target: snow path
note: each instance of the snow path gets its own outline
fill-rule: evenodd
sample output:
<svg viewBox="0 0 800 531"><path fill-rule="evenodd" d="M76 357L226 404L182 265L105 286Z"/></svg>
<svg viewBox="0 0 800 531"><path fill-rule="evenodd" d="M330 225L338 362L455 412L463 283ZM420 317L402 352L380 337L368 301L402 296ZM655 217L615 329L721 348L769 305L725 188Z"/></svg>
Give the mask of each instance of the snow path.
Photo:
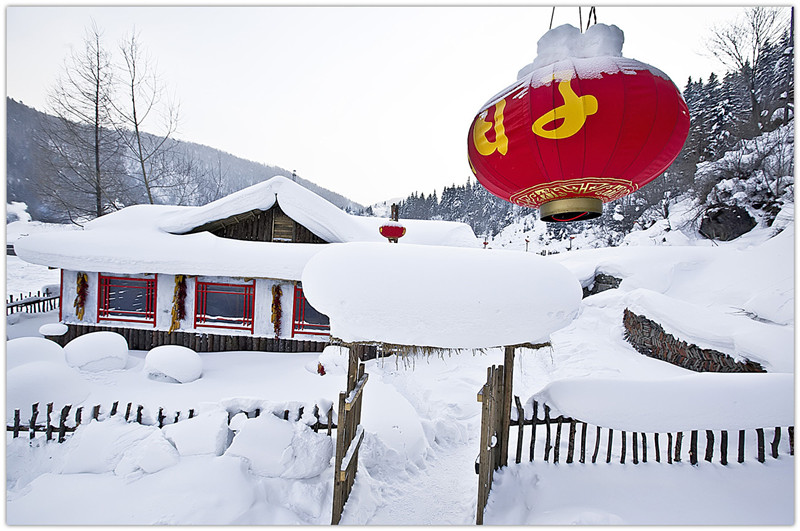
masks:
<svg viewBox="0 0 800 531"><path fill-rule="evenodd" d="M477 493L477 476L474 471L474 462L478 449L478 440L472 440L468 443L434 450L435 454L428 460L426 468L392 485L392 499L378 509L373 517L366 523L370 525L473 525L475 521L475 512Z"/></svg>

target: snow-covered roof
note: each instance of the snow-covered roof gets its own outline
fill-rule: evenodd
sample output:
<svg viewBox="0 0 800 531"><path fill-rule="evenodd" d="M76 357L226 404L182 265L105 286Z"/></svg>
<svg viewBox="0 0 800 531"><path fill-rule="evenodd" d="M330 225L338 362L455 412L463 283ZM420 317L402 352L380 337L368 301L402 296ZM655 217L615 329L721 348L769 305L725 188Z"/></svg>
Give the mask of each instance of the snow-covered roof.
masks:
<svg viewBox="0 0 800 531"><path fill-rule="evenodd" d="M200 207L152 205L135 205L93 220L85 225L84 230L33 234L16 241L15 249L19 257L29 262L72 270L133 274L142 273L243 276L299 280L306 262L327 245L315 244L241 241L219 237L207 232L189 233L197 227L256 209L267 210L277 202L287 215L326 241L336 243L359 241L385 242L378 229L388 218L361 217L348 214L319 196L288 179L278 176ZM407 231L399 244L440 245L462 247L478 247L478 240L469 225L455 222L416 220L401 220Z"/></svg>

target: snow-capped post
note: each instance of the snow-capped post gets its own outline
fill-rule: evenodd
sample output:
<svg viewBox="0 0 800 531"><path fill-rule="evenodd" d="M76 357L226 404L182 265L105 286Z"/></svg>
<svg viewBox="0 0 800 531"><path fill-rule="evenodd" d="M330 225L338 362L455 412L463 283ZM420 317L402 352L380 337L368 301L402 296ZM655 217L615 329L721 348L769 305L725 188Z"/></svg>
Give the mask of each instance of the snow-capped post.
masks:
<svg viewBox="0 0 800 531"><path fill-rule="evenodd" d="M664 172L678 155L688 135L690 112L679 90L665 73L645 63L622 57L623 32L615 25L595 24L582 33L578 28L565 24L549 31L537 42L537 56L533 62L519 71L516 81L482 106L472 122L468 136L468 156L471 168L477 179L490 193L514 204L539 209L542 221L563 222L592 219L602 215L602 204L632 193Z"/></svg>
<svg viewBox="0 0 800 531"><path fill-rule="evenodd" d="M390 221L380 226L379 230L380 234L388 239L392 243L398 243L399 238L405 235L406 229L403 225L399 223L399 211L398 206L395 202L391 207L391 214Z"/></svg>

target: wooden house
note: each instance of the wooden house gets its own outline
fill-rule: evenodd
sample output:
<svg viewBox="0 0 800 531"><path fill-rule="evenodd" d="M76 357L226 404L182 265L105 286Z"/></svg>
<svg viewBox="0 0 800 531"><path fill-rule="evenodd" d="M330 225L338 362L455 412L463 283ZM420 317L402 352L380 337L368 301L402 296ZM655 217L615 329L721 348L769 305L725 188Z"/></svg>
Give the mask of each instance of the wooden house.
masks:
<svg viewBox="0 0 800 531"><path fill-rule="evenodd" d="M61 269L60 320L68 326L68 333L54 340L64 344L78 335L99 330L116 331L125 337L131 349L147 350L161 344L180 344L199 351L252 350L290 352L321 351L329 340L328 318L315 310L305 298L300 280L305 263L325 245L359 241L385 241L378 229L388 219L351 215L294 182L282 177L275 177L203 206L193 207L154 205L135 205L86 223L84 230L30 235L15 242L15 251L23 260ZM398 245L444 245L477 247L479 242L467 224L440 221L404 220L407 232Z"/></svg>

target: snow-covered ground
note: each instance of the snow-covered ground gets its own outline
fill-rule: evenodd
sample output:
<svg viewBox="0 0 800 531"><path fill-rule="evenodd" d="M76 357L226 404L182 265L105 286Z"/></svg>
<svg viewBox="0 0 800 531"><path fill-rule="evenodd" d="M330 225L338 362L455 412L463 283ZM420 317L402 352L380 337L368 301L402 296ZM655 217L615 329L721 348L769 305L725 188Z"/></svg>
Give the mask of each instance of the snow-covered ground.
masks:
<svg viewBox="0 0 800 531"><path fill-rule="evenodd" d="M154 418L161 406L168 417L193 407L199 416L164 429L109 420L85 424L63 444L7 438L7 524L329 524L332 493L331 441L307 428L307 413L297 422L283 422L266 413L256 419L228 418L226 410L255 405L265 411L329 406L345 386L344 362L337 352L288 354L235 352L200 354L202 376L182 384L145 369L147 352L129 351L123 370L82 370L69 366L59 352L30 346L20 349L12 340L7 353L7 416L18 407L26 420L32 400L86 407L102 404L104 418L113 402L143 404L146 418ZM772 228L762 226L732 242L713 245L677 231L632 235L628 246L565 252L546 258L567 267L584 286L591 283L596 270L625 278L619 288L583 299L576 320L551 335L552 348L518 351L513 392L525 403L535 395L590 423L672 431L682 415L658 397L671 392L681 396L687 429L725 411L720 395L748 401L730 417L731 429L793 424L794 403L783 398L794 371L793 209L786 208ZM500 349L369 361L363 415L365 433L355 485L342 519L342 524L474 524L480 404L475 400L489 365L503 363ZM794 460L782 449L780 458L739 463L645 463L549 464L541 462L514 464L497 473L484 518L487 524L791 524L794 520ZM623 338L622 310L632 305L684 340L716 348L735 356L759 360L772 374L698 374L639 355ZM34 291L52 280L14 260L7 260L7 291ZM40 325L57 321L57 312L34 316L18 315L7 320L7 338L37 337ZM618 398L628 392L643 397L637 402ZM598 389L615 390L596 400ZM482 279L483 289L492 289L491 279ZM327 370L323 377L316 370L320 361Z"/></svg>

